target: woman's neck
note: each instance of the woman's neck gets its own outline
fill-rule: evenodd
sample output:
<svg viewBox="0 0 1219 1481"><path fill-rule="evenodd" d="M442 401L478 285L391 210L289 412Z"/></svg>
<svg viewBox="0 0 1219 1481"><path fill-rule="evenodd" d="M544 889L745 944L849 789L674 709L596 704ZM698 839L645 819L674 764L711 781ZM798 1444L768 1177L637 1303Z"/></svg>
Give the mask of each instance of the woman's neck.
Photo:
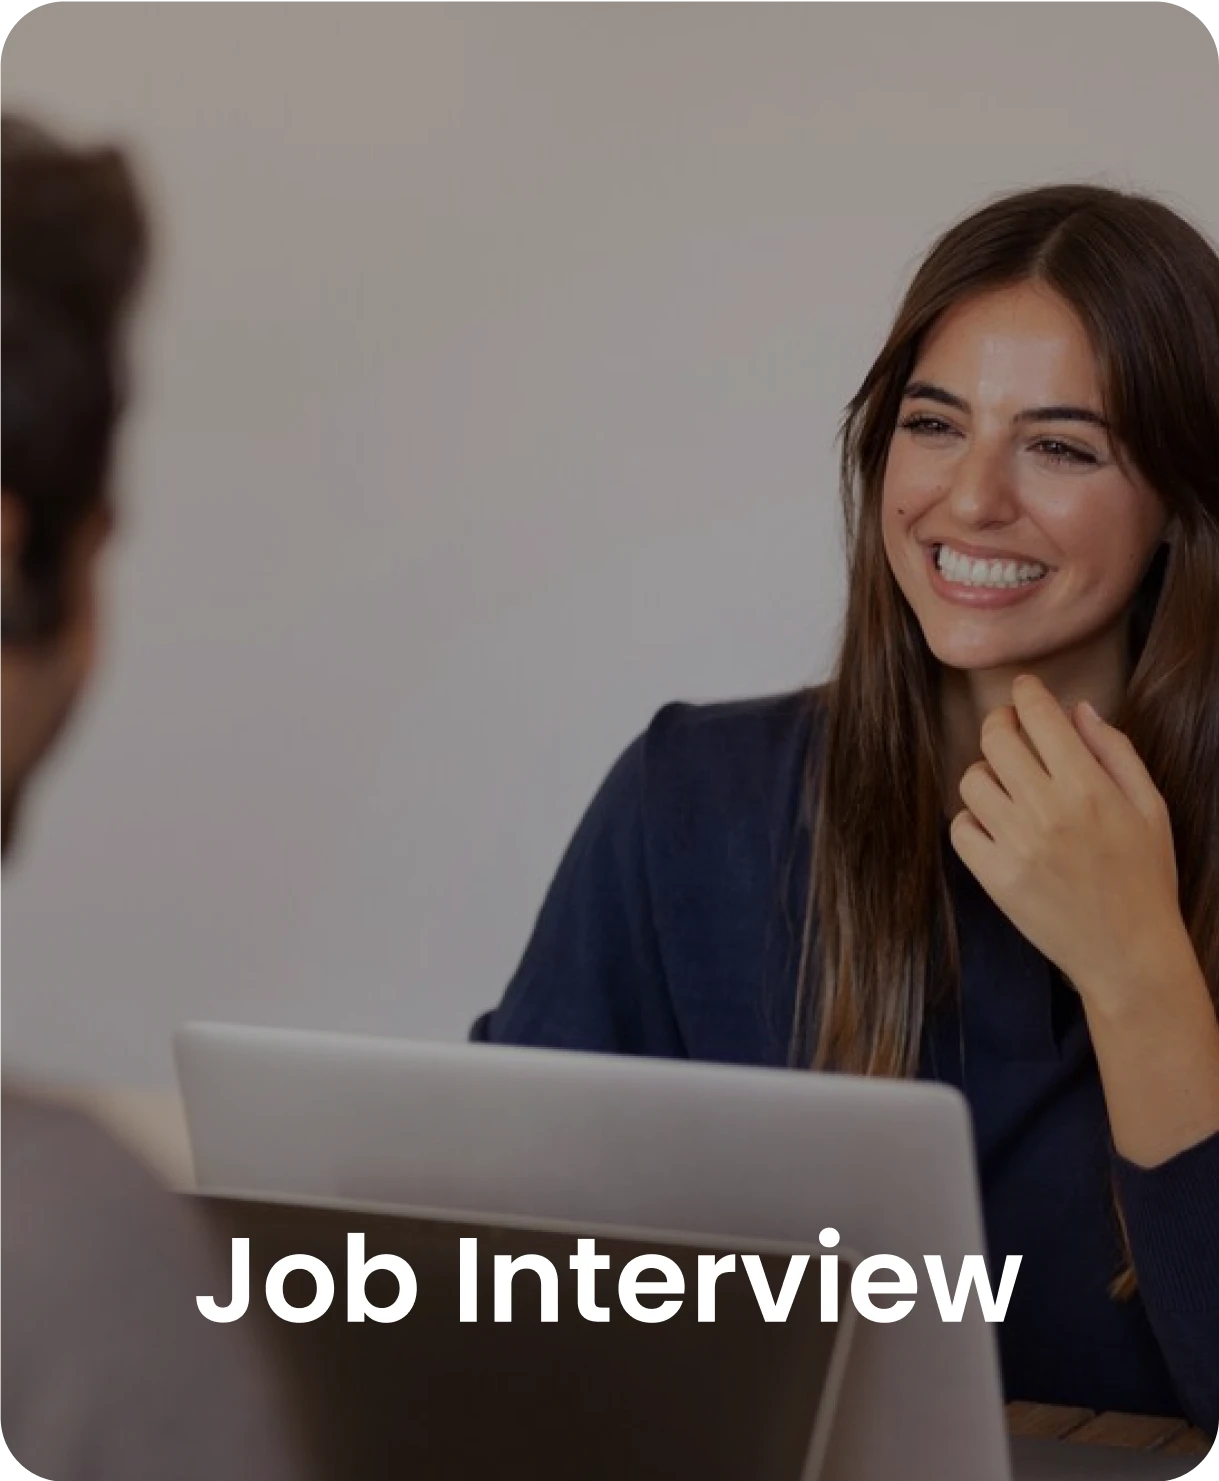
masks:
<svg viewBox="0 0 1219 1481"><path fill-rule="evenodd" d="M950 816L961 809L958 786L964 771L981 756L979 738L982 721L992 709L1011 703L1012 682L1021 673L1035 673L1066 708L1087 699L1104 718L1113 719L1124 696L1129 676L1125 627L1101 640L1022 665L982 670L941 669L940 708L945 767L946 806Z"/></svg>

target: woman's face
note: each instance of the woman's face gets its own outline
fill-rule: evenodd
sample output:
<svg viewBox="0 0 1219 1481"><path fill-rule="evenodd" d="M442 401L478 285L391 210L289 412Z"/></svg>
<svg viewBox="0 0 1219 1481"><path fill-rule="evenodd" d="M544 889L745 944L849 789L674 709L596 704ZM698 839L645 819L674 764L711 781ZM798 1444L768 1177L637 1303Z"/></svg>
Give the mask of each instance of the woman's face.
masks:
<svg viewBox="0 0 1219 1481"><path fill-rule="evenodd" d="M1030 283L979 294L947 311L926 337L901 406L887 461L882 498L882 537L894 576L916 615L931 651L942 664L965 671L1024 665L1116 635L1168 520L1161 498L1134 472L1121 468L1104 418L1098 370L1085 330L1069 306L1049 289Z"/></svg>

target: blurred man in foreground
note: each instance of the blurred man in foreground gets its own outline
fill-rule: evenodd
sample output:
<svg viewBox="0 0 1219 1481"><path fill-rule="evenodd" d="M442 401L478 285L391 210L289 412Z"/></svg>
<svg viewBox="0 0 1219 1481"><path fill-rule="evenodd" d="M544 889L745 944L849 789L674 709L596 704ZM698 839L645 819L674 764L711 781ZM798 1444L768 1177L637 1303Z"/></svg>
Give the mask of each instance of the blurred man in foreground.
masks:
<svg viewBox="0 0 1219 1481"><path fill-rule="evenodd" d="M202 1230L148 1172L83 1115L6 1086L3 1098L2 1426L13 1456L37 1475L60 1481L284 1481L301 1474L291 1455L278 1394L255 1354L200 1316L194 1298L224 1287ZM6 862L28 782L65 723L94 663L98 566L110 527L110 454L122 402L122 323L143 271L147 236L139 198L122 157L112 150L73 151L28 124L5 117L2 132L3 482L3 845Z"/></svg>

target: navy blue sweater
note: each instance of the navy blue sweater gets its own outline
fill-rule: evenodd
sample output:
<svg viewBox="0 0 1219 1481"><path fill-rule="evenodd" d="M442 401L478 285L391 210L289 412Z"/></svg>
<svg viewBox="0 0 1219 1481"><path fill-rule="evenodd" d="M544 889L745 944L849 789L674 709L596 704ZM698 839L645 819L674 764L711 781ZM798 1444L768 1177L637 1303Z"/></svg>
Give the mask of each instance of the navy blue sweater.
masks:
<svg viewBox="0 0 1219 1481"><path fill-rule="evenodd" d="M919 1074L961 1087L971 1106L991 1263L1019 1253L1024 1259L999 1340L1007 1397L1116 1410L1186 1415L1213 1434L1219 1424L1219 1134L1149 1171L1128 1163L1113 1152L1099 1076L1080 1002L1056 971L991 902L945 842L962 962L961 995L928 1014ZM800 939L809 877L808 831L800 822L800 793L809 747L818 744L818 693L808 691L779 698L711 706L669 705L619 760L587 812L558 870L517 973L498 1008L477 1021L472 1037L491 1041L764 1065L788 1063ZM1132 1300L1116 1302L1106 1290L1122 1261L1114 1192L1125 1217L1140 1290Z"/></svg>

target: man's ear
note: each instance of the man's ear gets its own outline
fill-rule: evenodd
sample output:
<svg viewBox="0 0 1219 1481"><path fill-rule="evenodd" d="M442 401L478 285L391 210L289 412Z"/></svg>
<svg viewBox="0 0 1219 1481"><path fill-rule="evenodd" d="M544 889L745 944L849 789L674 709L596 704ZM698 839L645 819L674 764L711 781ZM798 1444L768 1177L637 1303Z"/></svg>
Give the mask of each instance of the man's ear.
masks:
<svg viewBox="0 0 1219 1481"><path fill-rule="evenodd" d="M116 521L113 505L108 500L100 503L86 518L82 527L82 534L88 558L94 559L109 541L114 532Z"/></svg>
<svg viewBox="0 0 1219 1481"><path fill-rule="evenodd" d="M82 608L92 622L98 561L115 524L113 511L108 501L99 502L84 518L70 537L56 590L50 591L32 586L21 562L27 539L28 517L24 503L8 490L2 490L2 588L0 592L3 643L8 644L38 644L50 638L62 621L71 624L74 608Z"/></svg>
<svg viewBox="0 0 1219 1481"><path fill-rule="evenodd" d="M0 493L0 505L2 509L2 555L4 577L16 567L25 538L26 515L24 507L18 499L5 488Z"/></svg>
<svg viewBox="0 0 1219 1481"><path fill-rule="evenodd" d="M0 562L2 566L2 585L0 589L0 621L3 643L18 642L27 638L30 625L28 596L21 568L21 556L25 545L27 523L26 510L20 500L6 488L0 491Z"/></svg>

